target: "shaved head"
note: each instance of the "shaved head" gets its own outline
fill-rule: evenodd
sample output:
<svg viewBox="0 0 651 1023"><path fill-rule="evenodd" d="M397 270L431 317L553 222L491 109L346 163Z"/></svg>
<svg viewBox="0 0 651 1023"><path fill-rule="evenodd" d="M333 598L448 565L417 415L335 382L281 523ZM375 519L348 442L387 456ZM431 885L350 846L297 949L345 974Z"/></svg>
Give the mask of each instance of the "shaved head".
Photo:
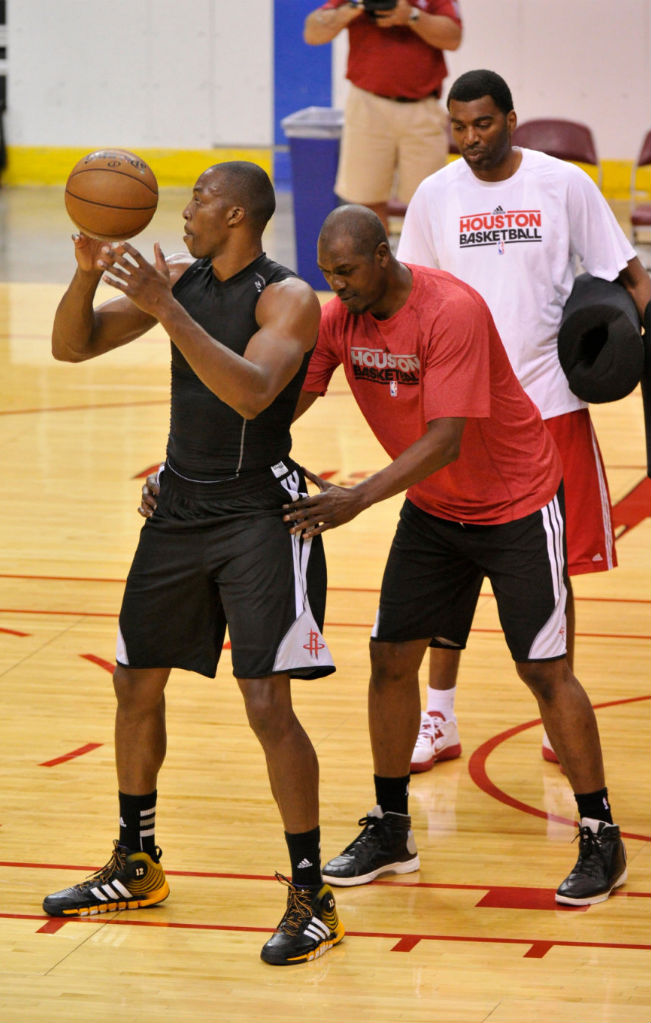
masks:
<svg viewBox="0 0 651 1023"><path fill-rule="evenodd" d="M267 173L259 165L246 161L228 161L211 166L199 177L209 189L212 182L217 181L226 194L228 203L242 206L255 229L261 233L275 210L276 202L273 187Z"/></svg>
<svg viewBox="0 0 651 1023"><path fill-rule="evenodd" d="M323 224L319 237L318 244L329 250L335 241L339 242L345 237L350 241L353 253L368 258L372 258L378 246L383 242L388 245L386 232L378 216L366 206L349 204L337 207L329 214Z"/></svg>
<svg viewBox="0 0 651 1023"><path fill-rule="evenodd" d="M411 289L411 272L396 261L391 251L384 226L378 216L370 209L362 205L348 204L335 208L325 220L318 239L318 265L330 287L352 315L359 315L369 311L378 319L385 318L402 305Z"/></svg>

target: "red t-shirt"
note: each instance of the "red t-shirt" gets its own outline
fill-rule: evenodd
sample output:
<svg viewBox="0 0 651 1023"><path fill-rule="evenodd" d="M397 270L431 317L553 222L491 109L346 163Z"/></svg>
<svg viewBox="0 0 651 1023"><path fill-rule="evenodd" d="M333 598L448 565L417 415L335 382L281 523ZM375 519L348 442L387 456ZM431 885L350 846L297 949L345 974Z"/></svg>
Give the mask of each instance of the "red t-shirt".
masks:
<svg viewBox="0 0 651 1023"><path fill-rule="evenodd" d="M380 29L374 17L364 13L348 25L349 43L347 78L359 88L386 97L405 97L419 99L440 91L448 70L442 51L427 44L409 26ZM453 0L415 0L411 3L426 13L448 17L461 26L458 4ZM331 9L341 7L349 0L327 0L322 8Z"/></svg>
<svg viewBox="0 0 651 1023"><path fill-rule="evenodd" d="M425 512L458 522L496 524L521 518L547 505L558 489L562 473L559 454L537 410L515 376L485 301L474 289L444 271L412 266L413 287L406 305L384 322L367 313L352 316L338 298L333 298L323 309L318 341L311 358L303 390L324 394L335 368L342 363L354 397L373 432L392 460L424 434L427 423L438 418L465 417L466 421L458 459L407 490L408 498Z"/></svg>

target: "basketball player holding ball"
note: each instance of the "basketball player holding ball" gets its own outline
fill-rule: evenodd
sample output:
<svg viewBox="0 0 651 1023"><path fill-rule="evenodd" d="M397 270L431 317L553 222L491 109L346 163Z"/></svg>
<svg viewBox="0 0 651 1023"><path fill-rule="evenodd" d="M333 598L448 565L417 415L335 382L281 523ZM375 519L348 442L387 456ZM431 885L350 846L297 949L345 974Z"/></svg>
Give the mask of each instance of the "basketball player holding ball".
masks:
<svg viewBox="0 0 651 1023"><path fill-rule="evenodd" d="M282 520L282 506L307 491L302 471L290 457L290 425L319 326L320 305L312 289L289 270L265 257L261 235L276 206L269 176L255 164L237 161L215 165L200 175L184 213L187 254L165 259L157 244L152 265L128 241L113 246L80 234L74 239L77 270L55 314L52 345L55 359L78 363L133 341L159 322L172 340L171 426L156 513L145 523L127 581L120 614L114 686L117 698L116 742L120 827L110 862L89 879L46 897L43 909L53 916L84 915L150 906L164 900L169 892L154 835L157 779L165 754L164 690L173 666L214 677L228 623L234 673L243 695L248 719L263 748L273 795L281 813L292 869L292 880L276 875L288 888L286 913L260 955L274 966L298 963L318 957L344 937L332 893L321 877L318 811L318 766L316 754L292 707L291 678L319 678L335 670L321 634L325 610L326 570L321 540L297 542ZM102 277L122 294L94 309L94 295Z"/></svg>

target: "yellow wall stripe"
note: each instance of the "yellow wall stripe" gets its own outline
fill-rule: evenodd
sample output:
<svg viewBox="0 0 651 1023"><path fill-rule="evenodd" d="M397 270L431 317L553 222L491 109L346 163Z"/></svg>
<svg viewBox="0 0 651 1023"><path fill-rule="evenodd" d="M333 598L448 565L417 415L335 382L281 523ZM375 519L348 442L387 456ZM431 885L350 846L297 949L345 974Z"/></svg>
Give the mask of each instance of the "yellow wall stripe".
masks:
<svg viewBox="0 0 651 1023"><path fill-rule="evenodd" d="M221 148L205 150L192 150L138 149L138 155L148 163L156 175L160 187L171 186L190 187L202 171L214 163L232 160L247 160L259 164L272 176L272 148L240 149ZM7 166L1 177L4 185L64 185L73 166L90 150L86 148L31 147L8 146L7 151Z"/></svg>
<svg viewBox="0 0 651 1023"><path fill-rule="evenodd" d="M189 187L206 167L214 163L230 160L248 160L260 164L272 177L273 163L273 150L269 148L238 149L222 148L203 150L138 149L138 154L149 163L157 177L160 187L171 186ZM64 185L70 171L76 162L90 150L82 148L35 147L9 146L7 150L8 164L2 176L2 182L6 185ZM629 195L632 162L623 160L603 160L602 164L603 172L603 192L607 199L627 199ZM594 177L590 168L585 169Z"/></svg>

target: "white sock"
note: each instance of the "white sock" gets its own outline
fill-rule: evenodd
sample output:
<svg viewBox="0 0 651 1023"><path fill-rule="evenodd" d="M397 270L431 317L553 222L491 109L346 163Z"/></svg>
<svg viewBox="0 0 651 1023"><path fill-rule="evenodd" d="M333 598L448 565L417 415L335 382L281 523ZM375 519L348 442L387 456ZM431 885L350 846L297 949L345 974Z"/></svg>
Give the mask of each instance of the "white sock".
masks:
<svg viewBox="0 0 651 1023"><path fill-rule="evenodd" d="M434 689L428 686L427 693L427 712L430 713L434 711L439 712L445 720L455 720L454 706L456 691L456 686L449 689L442 690Z"/></svg>

